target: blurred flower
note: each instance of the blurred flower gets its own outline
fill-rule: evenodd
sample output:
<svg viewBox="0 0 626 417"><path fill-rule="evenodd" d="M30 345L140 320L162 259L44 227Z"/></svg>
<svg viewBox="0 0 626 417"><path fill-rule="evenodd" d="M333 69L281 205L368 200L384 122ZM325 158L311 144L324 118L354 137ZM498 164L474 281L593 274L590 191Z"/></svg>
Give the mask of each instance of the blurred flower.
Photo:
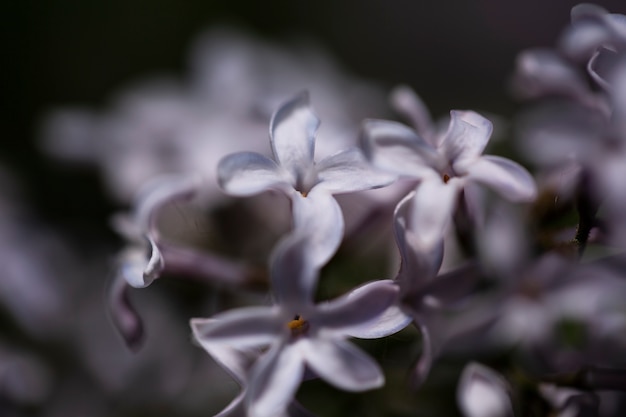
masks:
<svg viewBox="0 0 626 417"><path fill-rule="evenodd" d="M459 382L457 393L457 401L462 412L465 417L514 417L513 408L511 403L510 394L511 389L506 381L497 373L491 369L477 363L469 363L464 369Z"/></svg>
<svg viewBox="0 0 626 417"><path fill-rule="evenodd" d="M491 134L492 126L490 121L471 111L452 111L450 124L447 132L435 146L419 136L411 129L399 123L379 120L368 120L364 126L362 145L367 155L377 167L420 181L413 198L414 222L416 228L419 232L418 237L424 247L432 246L442 237L452 216L459 195L467 183L475 181L492 188L509 200L518 202L531 201L536 197L536 186L530 174L520 165L508 159L492 155L481 156Z"/></svg>
<svg viewBox="0 0 626 417"><path fill-rule="evenodd" d="M46 151L59 158L86 164L94 164L100 169L111 194L124 203L130 201L147 181L162 174L201 174L204 180L203 195L213 206L224 199L216 184L215 170L218 162L225 154L247 150L268 153L265 139L271 114L280 103L305 87L315 95L324 124L319 133L317 155L324 157L355 144L360 119L386 113L384 93L376 87L342 73L326 54L313 46L305 44L289 48L275 46L230 29L215 29L199 37L190 54L191 74L185 83L162 78L142 82L118 95L113 101L111 110L100 112L78 107L58 110L49 115L42 126L42 145Z"/></svg>
<svg viewBox="0 0 626 417"><path fill-rule="evenodd" d="M270 126L270 140L275 161L257 153L246 152L229 155L221 160L218 167L219 183L230 195L247 196L271 189L280 189L291 199L295 230L308 230L310 245L310 255L316 265L324 265L335 252L343 237L344 223L339 205L330 195L336 193L345 193L381 187L391 183L396 176L375 171L356 148L345 150L327 157L318 162L314 162L315 134L320 122L310 108L308 93L302 93L281 106L273 116Z"/></svg>
<svg viewBox="0 0 626 417"><path fill-rule="evenodd" d="M302 235L291 235L278 246L272 261L272 286L277 305L270 307L252 307L227 312L210 319L194 319L191 323L195 335L202 345L224 345L238 348L271 346L256 362L247 385L247 407L251 416L269 416L280 415L291 401L303 377L305 366L309 367L314 373L338 388L350 391L362 391L382 386L384 379L382 372L376 363L360 350L345 341L353 329L358 329L377 319L394 301L398 291L390 281L380 281L367 284L354 296L348 295L332 301L316 305L311 301L316 281L317 269L308 258L306 240Z"/></svg>

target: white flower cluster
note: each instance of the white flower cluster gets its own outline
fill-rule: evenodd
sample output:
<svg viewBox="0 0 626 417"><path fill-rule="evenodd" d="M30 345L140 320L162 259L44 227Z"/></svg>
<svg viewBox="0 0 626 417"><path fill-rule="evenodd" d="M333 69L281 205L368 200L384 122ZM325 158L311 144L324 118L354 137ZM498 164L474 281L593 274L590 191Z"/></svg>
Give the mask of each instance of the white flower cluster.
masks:
<svg viewBox="0 0 626 417"><path fill-rule="evenodd" d="M229 94L209 83L195 83L228 101L219 111L204 95L193 99L200 110L190 111L180 93L146 101L125 99L129 117L109 117L89 126L100 135L142 140L154 136L177 151L176 169L162 169L163 153L154 161L127 161L122 165L132 174L126 183L115 167L110 182L126 184L117 195L122 200L156 172L163 175L142 189L132 216L117 216L114 227L129 241L110 295L113 319L131 347L140 346L142 325L127 297L130 288L146 287L163 274L190 276L237 291L268 281L272 304L227 309L209 317L190 319L194 338L234 379L242 391L218 416L311 416L295 398L302 381L318 378L341 390L359 392L381 387L386 383L382 366L348 339L383 339L412 325L420 332L422 351L409 373L414 388L426 382L434 362L446 349L465 348L476 358L489 349L517 348L535 364L529 390L563 415L580 415L597 404L594 389L625 389L626 369L612 370L609 376L594 366L620 367L619 355L601 355L604 345L623 353L626 346L626 284L622 254L626 240L626 144L626 18L587 4L573 8L571 26L563 33L558 50L530 50L520 55L513 85L521 96L542 101L519 120L521 145L532 162L538 164L538 181L520 164L502 156L484 155L494 128L490 120L473 110L452 110L445 129L434 123L421 99L408 87L399 87L390 94L393 108L412 122L410 126L372 114L361 116L360 132L350 132L349 123L330 123L338 139L317 150L316 136L323 126L315 113L316 87L276 105L270 120L262 123L233 103L254 88L251 74L233 74L245 64L245 56L230 53L206 62L229 62L224 69L210 69L223 80L240 77L249 84L233 83ZM267 276L247 263L164 238L159 221L161 212L174 203L195 198L225 201L216 190L205 191L207 176L228 195L246 201L258 195L285 196L258 210L266 220L287 200L289 229L269 251ZM376 216L390 227L400 259L399 268L384 279L363 284L332 300L317 298L325 267L335 258L346 237L347 223L367 232ZM490 368L472 362L460 376L458 407L467 417L512 416L524 408L521 389ZM563 349L558 328L571 322L586 329L584 347ZM209 131L212 138L214 164L202 162L208 146L197 139ZM271 154L263 153L263 137L254 138L259 124L268 125ZM52 119L54 138L67 131L63 114ZM365 220L354 219L346 201L363 208ZM376 199L362 192L381 188L393 190ZM202 167L200 176L190 176L187 164ZM561 402L563 386L577 389ZM106 158L102 165L119 167L119 160ZM584 371L559 377L573 368ZM454 241L462 254L452 255ZM601 254L588 257L591 246ZM223 113L237 120L225 123ZM350 145L350 133L359 138Z"/></svg>

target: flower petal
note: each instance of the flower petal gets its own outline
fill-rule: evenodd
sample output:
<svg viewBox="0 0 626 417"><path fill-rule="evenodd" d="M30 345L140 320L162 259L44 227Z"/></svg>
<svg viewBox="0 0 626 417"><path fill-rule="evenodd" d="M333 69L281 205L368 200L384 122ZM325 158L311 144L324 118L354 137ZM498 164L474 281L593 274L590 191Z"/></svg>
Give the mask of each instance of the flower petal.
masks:
<svg viewBox="0 0 626 417"><path fill-rule="evenodd" d="M143 288L149 285L160 276L164 268L164 261L160 251L154 240L146 236L145 245L137 244L129 247L120 254L118 258L118 268L120 276L124 277L130 286L137 288ZM146 256L148 251L149 257Z"/></svg>
<svg viewBox="0 0 626 417"><path fill-rule="evenodd" d="M487 119L473 111L458 111L454 110L450 112L451 118L447 133L442 141L441 146L444 154L448 160L453 163L464 160L471 160L481 155L489 140L493 129L492 123Z"/></svg>
<svg viewBox="0 0 626 417"><path fill-rule="evenodd" d="M465 367L460 379L457 395L457 399L459 406L466 417L505 417L514 416L510 397L508 384L502 377L491 369L477 363L471 363Z"/></svg>
<svg viewBox="0 0 626 417"><path fill-rule="evenodd" d="M325 265L336 252L343 238L344 226L343 214L339 205L333 197L324 190L314 188L306 198L296 191L292 193L294 228L298 233L306 235L308 256L313 266L320 267Z"/></svg>
<svg viewBox="0 0 626 417"><path fill-rule="evenodd" d="M138 350L143 343L145 335L143 323L140 316L130 302L129 295L130 286L125 278L119 274L114 279L108 291L108 304L110 315L114 325L119 332L128 347L132 350Z"/></svg>
<svg viewBox="0 0 626 417"><path fill-rule="evenodd" d="M434 169L438 169L442 164L442 160L436 149L419 136L410 128L400 123L382 120L366 120L363 124L361 132L360 143L368 159L377 167L398 174L417 178L421 178L432 173Z"/></svg>
<svg viewBox="0 0 626 417"><path fill-rule="evenodd" d="M408 227L413 233L415 244L421 250L428 250L436 245L443 239L457 201L460 185L456 178L450 179L446 185L439 177L433 176L424 181L418 186L412 201L412 223Z"/></svg>
<svg viewBox="0 0 626 417"><path fill-rule="evenodd" d="M292 401L304 374L304 363L302 355L298 347L299 343L295 344L284 344L280 343L273 346L257 363L253 368L248 391L247 406L250 417L271 417L282 415Z"/></svg>
<svg viewBox="0 0 626 417"><path fill-rule="evenodd" d="M592 79L601 87L609 92L613 92L610 80L617 69L619 68L620 54L613 50L605 47L601 47L597 49L588 62L587 66L587 70Z"/></svg>
<svg viewBox="0 0 626 417"><path fill-rule="evenodd" d="M395 179L394 175L377 170L366 160L359 149L353 148L328 157L317 163L318 177L319 182L315 186L315 188L320 188L332 193L344 193L379 188L391 184Z"/></svg>
<svg viewBox="0 0 626 417"><path fill-rule="evenodd" d="M384 376L379 366L366 354L355 346L343 340L317 338L303 341L299 344L306 362L316 374L329 383L338 388L348 391L363 391L380 387L384 384Z"/></svg>
<svg viewBox="0 0 626 417"><path fill-rule="evenodd" d="M242 152L229 155L221 159L218 165L218 180L220 185L227 193L237 196L250 196L269 189L279 187L291 187L288 176L274 161L259 154L251 152Z"/></svg>
<svg viewBox="0 0 626 417"><path fill-rule="evenodd" d="M395 110L402 114L409 119L417 132L426 140L432 137L434 133L434 124L429 110L419 96L409 87L405 85L400 85L393 89L390 95L390 101ZM434 142L429 142L431 145L436 146Z"/></svg>
<svg viewBox="0 0 626 417"><path fill-rule="evenodd" d="M359 330L378 319L395 303L398 293L398 288L390 279L368 283L337 299L323 304L318 305L315 316L310 319L311 325L322 328L325 333L329 332L343 334L352 334L353 329Z"/></svg>
<svg viewBox="0 0 626 417"><path fill-rule="evenodd" d="M296 182L305 177L306 173L313 164L315 139L315 135L320 123L317 117L310 108L308 92L303 92L284 104L274 113L270 125L270 139L274 156L280 165L293 175Z"/></svg>
<svg viewBox="0 0 626 417"><path fill-rule="evenodd" d="M521 53L516 60L516 72L514 82L516 93L523 98L533 98L551 94L559 94L583 100L591 94L583 73L566 61L552 50L542 49L533 49Z"/></svg>
<svg viewBox="0 0 626 417"><path fill-rule="evenodd" d="M228 372L242 388L247 383L247 377L254 361L258 357L259 353L256 349L238 349L232 346L219 343L211 343L211 340L202 336L202 329L206 326L211 324L217 322L217 319L204 319L192 318L190 324L195 338L198 342L224 370Z"/></svg>
<svg viewBox="0 0 626 417"><path fill-rule="evenodd" d="M420 357L416 362L410 374L411 384L412 388L415 389L419 388L425 381L429 374L433 364L435 355L434 352L432 337L428 327L422 324L418 324L422 339L422 351Z"/></svg>
<svg viewBox="0 0 626 417"><path fill-rule="evenodd" d="M196 339L202 344L209 343L214 344L219 343L241 348L262 346L273 342L283 334L283 322L279 309L267 307L248 307L225 312L210 319L192 319L191 324Z"/></svg>
<svg viewBox="0 0 626 417"><path fill-rule="evenodd" d="M297 231L279 243L273 253L271 263L271 281L273 293L277 303L284 309L291 311L306 306L312 304L318 276L318 269L312 264L309 254L310 243L308 234Z"/></svg>
<svg viewBox="0 0 626 417"><path fill-rule="evenodd" d="M412 293L421 288L436 275L441 266L443 258L443 239L441 239L435 244L431 246L426 246L420 245L420 242L414 231L408 227L412 224L411 213L412 215L411 204L415 196L415 191L408 194L396 207L394 214L394 233L397 245L400 252L401 262L400 269L396 278L398 280L403 296Z"/></svg>
<svg viewBox="0 0 626 417"><path fill-rule="evenodd" d="M408 326L412 322L412 318L403 311L399 306L394 304L389 307L377 318L373 321L366 324L360 327L352 327L347 334L351 337L363 339L376 339L388 336L394 334Z"/></svg>
<svg viewBox="0 0 626 417"><path fill-rule="evenodd" d="M467 176L473 180L480 182L493 189L507 199L514 202L529 202L534 200L537 195L537 188L534 179L526 169L517 163L509 159L496 156L487 155L479 158L471 165L467 167Z"/></svg>

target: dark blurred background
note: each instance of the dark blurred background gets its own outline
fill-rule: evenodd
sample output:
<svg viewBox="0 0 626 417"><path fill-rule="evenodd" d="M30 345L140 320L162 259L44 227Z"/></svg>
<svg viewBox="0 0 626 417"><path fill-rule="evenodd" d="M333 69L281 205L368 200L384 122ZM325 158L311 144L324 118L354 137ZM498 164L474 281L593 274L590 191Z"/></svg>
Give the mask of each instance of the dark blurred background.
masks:
<svg viewBox="0 0 626 417"><path fill-rule="evenodd" d="M554 45L561 30L569 23L571 7L579 2L575 0L449 0L437 1L417 0L271 1L231 0L227 2L204 0L24 0L4 0L0 13L3 48L0 70L2 108L0 114L0 166L7 166L21 184L26 202L38 218L75 242L76 252L86 251L98 241L116 242L108 222L111 214L121 207L107 196L101 179L95 169L78 169L53 160L41 152L37 143L41 121L54 108L77 105L105 111L113 95L140 80L164 73L183 80L188 72L188 55L190 44L198 34L214 26L226 24L241 28L261 38L280 43L298 39L305 39L321 45L349 72L390 88L401 83L409 84L420 94L435 116L444 114L453 108L471 108L511 117L520 104L512 99L507 89L507 81L514 68L515 56L524 48ZM613 12L626 13L626 0L603 0L596 3ZM22 336L19 329L7 328L4 316L0 311L0 334L16 339ZM63 360L73 362L73 353L64 353ZM178 340L188 343L185 334Z"/></svg>
<svg viewBox="0 0 626 417"><path fill-rule="evenodd" d="M60 190L58 181L69 185L58 165L50 166L33 145L41 118L50 108L78 104L104 109L112 93L141 78L162 73L184 77L189 46L195 35L215 24L232 23L264 38L280 41L296 37L309 39L322 45L350 72L391 86L407 82L423 97L436 116L453 108L473 108L509 115L516 106L506 91L506 81L512 70L516 54L524 48L553 45L559 33L569 20L569 11L577 0L529 1L498 0L392 1L351 0L306 2L301 0L262 2L234 0L226 2L187 0L84 1L80 0L4 1L1 26L3 31L2 96L4 104L0 118L2 129L1 161L17 171L36 192L33 197L41 211L60 220L64 217L91 217L96 211L103 215L108 209L97 199L86 199L79 193L97 185L82 177L68 190ZM604 0L597 3L614 12L626 12L624 0Z"/></svg>

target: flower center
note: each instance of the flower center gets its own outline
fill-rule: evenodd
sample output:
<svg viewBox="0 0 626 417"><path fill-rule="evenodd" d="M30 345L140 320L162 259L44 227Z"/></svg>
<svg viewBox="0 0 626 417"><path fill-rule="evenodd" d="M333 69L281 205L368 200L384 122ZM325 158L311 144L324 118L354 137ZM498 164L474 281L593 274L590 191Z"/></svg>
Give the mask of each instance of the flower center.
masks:
<svg viewBox="0 0 626 417"><path fill-rule="evenodd" d="M445 184L447 184L451 177L447 174L444 174L443 176L443 180Z"/></svg>
<svg viewBox="0 0 626 417"><path fill-rule="evenodd" d="M308 322L299 315L295 315L293 320L287 323L287 327L291 330L293 336L299 336L303 334L308 330L309 326Z"/></svg>

